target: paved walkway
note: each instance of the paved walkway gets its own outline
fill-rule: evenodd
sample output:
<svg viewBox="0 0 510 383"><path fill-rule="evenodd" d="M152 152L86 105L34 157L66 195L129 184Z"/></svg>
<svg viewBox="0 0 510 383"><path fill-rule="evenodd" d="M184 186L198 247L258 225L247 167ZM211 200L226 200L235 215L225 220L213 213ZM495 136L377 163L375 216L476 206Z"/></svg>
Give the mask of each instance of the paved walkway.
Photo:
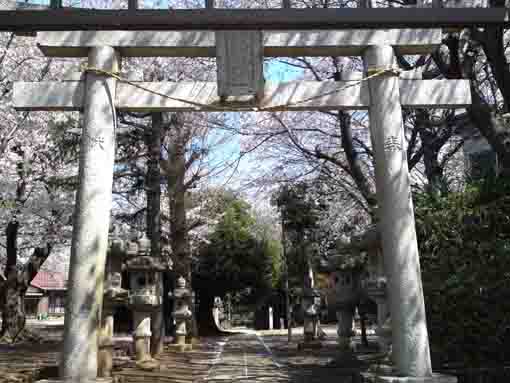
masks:
<svg viewBox="0 0 510 383"><path fill-rule="evenodd" d="M127 361L122 367L117 363L117 368L113 375L120 377L124 383L215 383L232 382L241 383L254 382L261 383L265 382L284 383L352 383L356 370L342 364L334 363L338 356L338 351L335 339L325 341L323 348L315 350L298 351L296 341L289 345L285 336L277 335L260 336L256 332L251 331L241 334L235 334L218 338L202 338L202 343L189 352L182 353L174 352L167 348L159 360L162 366L159 371L148 372L137 369L132 360Z"/></svg>
<svg viewBox="0 0 510 383"><path fill-rule="evenodd" d="M241 334L228 337L223 346L217 362L211 369L207 381L212 382L229 382L233 381L240 382L261 382L265 381L280 382L289 382L289 377L288 370L282 363L278 362L277 358L263 339L255 334Z"/></svg>
<svg viewBox="0 0 510 383"><path fill-rule="evenodd" d="M223 345L216 362L211 368L205 381L212 382L278 382L301 383L348 383L353 382L351 369L347 366L334 363L338 356L336 340L325 341L323 349L298 351L296 343L288 344L285 337L279 336L260 336L255 333L248 333L235 335L228 337Z"/></svg>

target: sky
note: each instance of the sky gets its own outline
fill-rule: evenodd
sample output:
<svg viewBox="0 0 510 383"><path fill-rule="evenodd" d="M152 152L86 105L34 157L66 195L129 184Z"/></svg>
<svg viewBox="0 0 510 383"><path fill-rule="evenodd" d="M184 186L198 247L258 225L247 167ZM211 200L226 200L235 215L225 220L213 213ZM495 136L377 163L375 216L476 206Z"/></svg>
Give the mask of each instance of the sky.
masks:
<svg viewBox="0 0 510 383"><path fill-rule="evenodd" d="M302 70L288 65L275 60L267 60L264 64L264 77L267 82L282 82L295 80L302 75ZM229 187L236 189L241 187L240 180L238 174L250 174L254 167L260 167L259 163L250 160L249 155L238 163L236 174L232 175L232 171L228 171L216 177L212 180L213 184L220 185L228 184ZM234 137L217 152L212 159L214 163L234 159L238 157L241 151L240 136ZM238 122L240 118L240 112L233 112L228 114L227 118L231 119L231 123L234 124ZM264 163L265 168L271 164ZM212 138L213 142L217 137Z"/></svg>

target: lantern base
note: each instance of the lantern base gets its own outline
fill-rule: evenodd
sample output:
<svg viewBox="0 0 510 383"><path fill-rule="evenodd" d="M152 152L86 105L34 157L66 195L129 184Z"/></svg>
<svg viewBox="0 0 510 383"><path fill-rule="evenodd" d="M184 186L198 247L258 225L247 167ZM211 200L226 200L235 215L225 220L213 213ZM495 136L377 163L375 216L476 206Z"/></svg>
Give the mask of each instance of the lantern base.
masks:
<svg viewBox="0 0 510 383"><path fill-rule="evenodd" d="M136 361L135 366L141 370L150 371L160 370L160 362L155 359L151 358L147 358L147 359Z"/></svg>

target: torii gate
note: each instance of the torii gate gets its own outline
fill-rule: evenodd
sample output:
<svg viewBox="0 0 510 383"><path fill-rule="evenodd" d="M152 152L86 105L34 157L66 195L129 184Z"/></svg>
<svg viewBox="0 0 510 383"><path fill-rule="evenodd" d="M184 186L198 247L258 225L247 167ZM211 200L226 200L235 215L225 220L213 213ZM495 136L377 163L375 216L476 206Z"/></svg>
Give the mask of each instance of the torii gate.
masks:
<svg viewBox="0 0 510 383"><path fill-rule="evenodd" d="M368 110L372 143L375 155L377 196L379 202L384 256L391 306L394 352L398 373L410 381L436 382L432 374L408 167L404 147L402 107L463 108L471 103L468 80L423 80L395 71L395 51L406 54L421 54L433 51L441 42L441 29L412 29L358 30L340 31L217 31L148 32L138 31L94 31L46 32L37 34L37 43L47 57L88 57L88 72L82 81L30 83L14 83L14 105L19 110L84 111L84 122L80 151L79 179L72 246L62 368L62 377L70 378L73 382L97 378L97 329L100 322L103 278L111 203L115 141L116 109L136 111L221 110ZM119 72L121 57L153 56L216 56L218 64L218 83L182 82L139 83L122 81L115 74ZM294 81L283 83L264 83L262 65L263 56L363 56L365 81L355 74L356 80L343 82Z"/></svg>

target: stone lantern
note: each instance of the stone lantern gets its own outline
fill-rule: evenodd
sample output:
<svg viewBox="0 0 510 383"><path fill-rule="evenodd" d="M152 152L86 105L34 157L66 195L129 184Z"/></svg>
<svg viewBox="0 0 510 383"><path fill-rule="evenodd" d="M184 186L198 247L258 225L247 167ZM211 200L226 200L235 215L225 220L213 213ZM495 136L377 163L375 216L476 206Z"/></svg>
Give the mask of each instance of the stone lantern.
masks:
<svg viewBox="0 0 510 383"><path fill-rule="evenodd" d="M387 283L383 267L381 249L376 247L369 252L368 265L367 264L368 273L368 277L362 280L361 284L364 294L371 300L377 304L377 325L376 334L378 337L379 348L384 352L390 352L391 339L392 335L389 317L387 290Z"/></svg>
<svg viewBox="0 0 510 383"><path fill-rule="evenodd" d="M159 288L162 278L162 273L166 268L162 261L150 256L150 241L144 236L136 243L129 243L127 252L129 258L126 262L126 267L130 280L130 291L128 304L133 313L134 329L134 339L135 357L138 365L143 368L148 368L153 366L149 363L153 360L150 355L151 321L151 314L162 305L163 301Z"/></svg>
<svg viewBox="0 0 510 383"><path fill-rule="evenodd" d="M299 349L310 348L320 348L321 344L318 338L318 330L321 300L321 295L319 291L312 287L305 287L302 298L302 306L304 318L304 342L299 345Z"/></svg>
<svg viewBox="0 0 510 383"><path fill-rule="evenodd" d="M359 291L358 274L354 268L346 268L335 271L335 302L336 314L338 322L338 340L339 344L342 349L351 349L351 338L354 334L353 329L353 321L356 304L358 303L359 297Z"/></svg>
<svg viewBox="0 0 510 383"><path fill-rule="evenodd" d="M180 351L186 351L191 350L192 344L185 342L189 331L187 323L189 322L192 317L191 306L192 308L192 295L190 291L186 286L186 281L181 275L176 282L176 287L173 292L169 292L169 297L173 299L174 303L173 316L176 322L175 337L174 344L169 346Z"/></svg>

